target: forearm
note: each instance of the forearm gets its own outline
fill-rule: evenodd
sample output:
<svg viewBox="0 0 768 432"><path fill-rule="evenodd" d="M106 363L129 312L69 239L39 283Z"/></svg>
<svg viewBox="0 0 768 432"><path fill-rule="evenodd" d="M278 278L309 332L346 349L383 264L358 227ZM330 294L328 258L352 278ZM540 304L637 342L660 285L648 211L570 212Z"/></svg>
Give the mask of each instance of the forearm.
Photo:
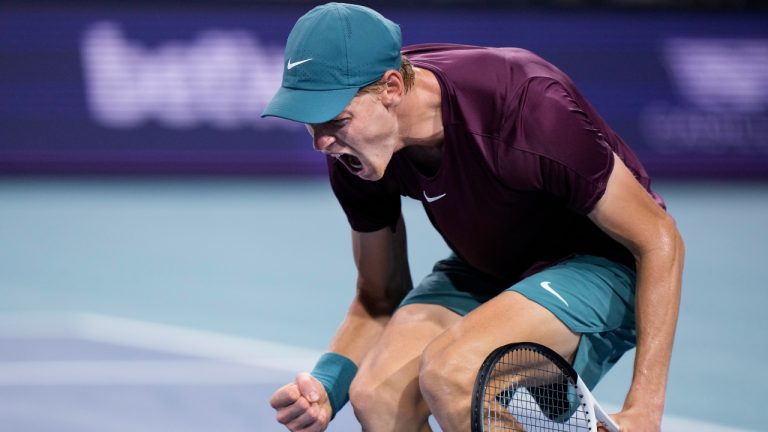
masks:
<svg viewBox="0 0 768 432"><path fill-rule="evenodd" d="M311 374L322 384L326 391L327 397L326 402L322 404L330 419L347 403L349 388L365 356L378 341L398 304L392 301L372 301L370 296L360 295L360 289L358 293L353 300L348 311L347 315L336 333L329 347L330 352L321 356Z"/></svg>
<svg viewBox="0 0 768 432"><path fill-rule="evenodd" d="M360 296L355 296L344 320L330 343L329 350L343 355L351 359L355 364L359 365L364 357L378 340L390 318L391 314L373 309L362 302Z"/></svg>
<svg viewBox="0 0 768 432"><path fill-rule="evenodd" d="M356 294L341 325L337 331L329 347L330 352L322 355L311 374L323 384L329 398L324 407L328 410L329 418L347 402L349 389L358 369L366 356L380 339L391 317L406 294L412 287L406 251L405 226L401 216L394 230L388 227L372 232L352 232L353 255L358 272Z"/></svg>
<svg viewBox="0 0 768 432"><path fill-rule="evenodd" d="M341 325L331 343L329 349L334 352L345 355L359 365L364 357L377 342L389 320L404 297L413 288L407 258L405 225L401 215L394 231L386 228L370 233L352 232L353 253L358 273L356 287L356 294Z"/></svg>
<svg viewBox="0 0 768 432"><path fill-rule="evenodd" d="M665 229L657 248L647 251L641 251L637 258L636 311L637 346L633 380L625 402L625 409L639 408L650 415L660 418L663 412L668 372L679 308L684 254L684 245L674 225L670 220L671 227Z"/></svg>

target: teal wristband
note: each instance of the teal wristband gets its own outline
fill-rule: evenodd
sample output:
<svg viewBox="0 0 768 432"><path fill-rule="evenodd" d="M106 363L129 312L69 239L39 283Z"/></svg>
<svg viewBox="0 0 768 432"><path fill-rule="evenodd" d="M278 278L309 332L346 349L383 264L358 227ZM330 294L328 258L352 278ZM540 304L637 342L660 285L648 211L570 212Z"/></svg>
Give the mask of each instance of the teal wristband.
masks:
<svg viewBox="0 0 768 432"><path fill-rule="evenodd" d="M323 384L329 399L332 409L332 418L349 401L349 389L352 381L358 369L354 362L345 356L332 352L328 352L321 356L311 374L314 377Z"/></svg>

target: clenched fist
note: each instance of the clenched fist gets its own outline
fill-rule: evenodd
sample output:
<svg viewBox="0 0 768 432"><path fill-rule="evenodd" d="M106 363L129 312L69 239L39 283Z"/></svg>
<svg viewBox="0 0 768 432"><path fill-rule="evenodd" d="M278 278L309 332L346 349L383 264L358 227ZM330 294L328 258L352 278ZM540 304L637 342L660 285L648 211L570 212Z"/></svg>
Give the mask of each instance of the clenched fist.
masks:
<svg viewBox="0 0 768 432"><path fill-rule="evenodd" d="M271 397L270 404L277 412L276 417L278 422L284 425L292 432L320 432L326 429L331 418L332 410L326 391L322 384L308 373L301 373L296 376L294 382L286 385L277 390Z"/></svg>

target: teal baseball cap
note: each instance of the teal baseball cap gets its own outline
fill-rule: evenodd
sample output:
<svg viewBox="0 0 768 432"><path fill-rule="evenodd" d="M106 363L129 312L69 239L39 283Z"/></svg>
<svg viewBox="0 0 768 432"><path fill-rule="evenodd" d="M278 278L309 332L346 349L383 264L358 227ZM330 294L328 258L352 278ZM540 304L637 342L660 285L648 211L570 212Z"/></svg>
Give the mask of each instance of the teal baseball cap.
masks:
<svg viewBox="0 0 768 432"><path fill-rule="evenodd" d="M400 50L402 44L400 27L370 8L345 3L329 3L314 8L299 19L288 36L285 49L282 83L280 88L262 113L262 117L273 116L304 123L323 123L336 117L349 103L361 87L378 81L388 69L400 70L401 62Z"/></svg>

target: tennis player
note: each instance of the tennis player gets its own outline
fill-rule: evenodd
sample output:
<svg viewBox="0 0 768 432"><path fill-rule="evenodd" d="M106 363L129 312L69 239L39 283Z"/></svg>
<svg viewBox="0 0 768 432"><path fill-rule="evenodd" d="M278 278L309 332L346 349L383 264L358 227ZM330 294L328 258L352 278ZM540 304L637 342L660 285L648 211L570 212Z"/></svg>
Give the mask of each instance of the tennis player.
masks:
<svg viewBox="0 0 768 432"><path fill-rule="evenodd" d="M287 39L282 86L262 114L305 123L316 149L327 156L330 183L352 229L353 254L358 273L356 292L346 317L316 367L275 392L271 400L279 421L292 431L322 431L349 399L364 431L427 431L430 412L444 431L469 431L471 390L481 362L496 346L528 340L549 346L570 361L591 389L629 348L637 347L634 375L622 411L614 416L623 431L659 431L663 411L668 370L679 305L684 249L682 239L661 198L651 190L649 176L631 149L606 123L563 72L531 52L522 49L436 44L402 47L400 27L369 8L333 2L313 9L299 19ZM405 226L401 214L401 195L421 201L430 220L453 252L414 288L408 267Z"/></svg>

